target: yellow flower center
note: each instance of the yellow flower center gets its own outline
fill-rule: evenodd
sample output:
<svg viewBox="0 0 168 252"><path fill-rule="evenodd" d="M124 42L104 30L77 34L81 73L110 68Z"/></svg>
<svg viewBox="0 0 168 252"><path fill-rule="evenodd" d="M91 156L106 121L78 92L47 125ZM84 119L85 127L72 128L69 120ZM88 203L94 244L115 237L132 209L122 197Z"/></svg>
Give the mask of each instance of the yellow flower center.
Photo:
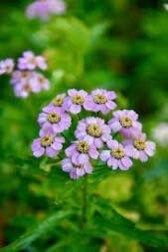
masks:
<svg viewBox="0 0 168 252"><path fill-rule="evenodd" d="M11 69L12 68L8 65L4 68L6 68L6 71L10 71Z"/></svg>
<svg viewBox="0 0 168 252"><path fill-rule="evenodd" d="M144 140L140 139L136 139L135 141L134 139L134 146L137 150L141 151L145 150L146 146L146 142Z"/></svg>
<svg viewBox="0 0 168 252"><path fill-rule="evenodd" d="M39 76L38 79L39 82L42 86L44 84L46 80L43 76Z"/></svg>
<svg viewBox="0 0 168 252"><path fill-rule="evenodd" d="M105 96L101 94L98 94L94 96L93 99L95 103L100 104L104 104L108 101L107 100L106 96Z"/></svg>
<svg viewBox="0 0 168 252"><path fill-rule="evenodd" d="M32 90L29 84L27 83L26 83L23 88L26 92L31 92Z"/></svg>
<svg viewBox="0 0 168 252"><path fill-rule="evenodd" d="M29 77L29 72L27 71L22 71L21 74L23 78L25 78Z"/></svg>
<svg viewBox="0 0 168 252"><path fill-rule="evenodd" d="M48 118L47 118L50 123L57 123L61 120L61 116L57 113L53 112L48 114Z"/></svg>
<svg viewBox="0 0 168 252"><path fill-rule="evenodd" d="M133 124L131 119L128 117L122 117L120 120L120 122L122 126L122 127L127 128L133 127L132 126Z"/></svg>
<svg viewBox="0 0 168 252"><path fill-rule="evenodd" d="M91 124L89 125L88 125L87 129L87 133L92 136L94 137L98 137L97 138L101 136L102 134L102 130L99 125L95 124Z"/></svg>
<svg viewBox="0 0 168 252"><path fill-rule="evenodd" d="M37 61L36 63L36 58L34 56L29 59L29 63L32 64L36 65Z"/></svg>
<svg viewBox="0 0 168 252"><path fill-rule="evenodd" d="M78 169L82 169L83 167L82 163L81 165L74 165L74 168Z"/></svg>
<svg viewBox="0 0 168 252"><path fill-rule="evenodd" d="M122 148L119 148L112 150L111 153L112 156L117 159L122 159L123 158L125 154L123 149Z"/></svg>
<svg viewBox="0 0 168 252"><path fill-rule="evenodd" d="M63 97L59 96L55 98L52 102L55 106L60 106L58 107L62 106L64 99Z"/></svg>
<svg viewBox="0 0 168 252"><path fill-rule="evenodd" d="M77 144L77 150L82 153L88 153L89 149L89 144L85 141L79 141Z"/></svg>
<svg viewBox="0 0 168 252"><path fill-rule="evenodd" d="M53 137L51 136L45 136L41 138L41 146L45 147L50 146L53 142Z"/></svg>
<svg viewBox="0 0 168 252"><path fill-rule="evenodd" d="M83 104L85 100L83 96L79 95L76 95L72 97L72 102L77 105L82 105Z"/></svg>

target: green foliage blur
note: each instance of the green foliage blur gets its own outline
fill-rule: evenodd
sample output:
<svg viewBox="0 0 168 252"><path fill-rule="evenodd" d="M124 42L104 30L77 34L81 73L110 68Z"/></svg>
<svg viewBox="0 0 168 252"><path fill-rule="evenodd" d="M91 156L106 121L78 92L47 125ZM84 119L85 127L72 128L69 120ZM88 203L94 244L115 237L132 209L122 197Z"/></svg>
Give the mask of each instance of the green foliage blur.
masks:
<svg viewBox="0 0 168 252"><path fill-rule="evenodd" d="M160 135L154 136L154 129L161 123L168 122L168 84L168 13L163 6L163 1L155 0L67 0L67 13L59 17L53 17L47 22L36 20L28 20L25 15L25 8L32 0L8 0L0 2L0 60L8 57L17 58L24 50L31 50L37 53L42 53L47 59L49 65L47 76L51 82L51 89L24 99L15 98L7 76L0 76L0 162L0 247L10 246L1 251L51 252L58 251L77 252L81 251L120 252L166 251L166 238L168 219L167 213L168 177L167 165L168 157L168 143L166 139L159 140ZM94 173L87 178L87 195L85 199L81 191L86 180L72 181L61 170L59 165L48 159L43 158L39 160L33 158L30 147L33 138L37 137L38 132L37 117L42 107L50 101L56 94L71 88L83 88L88 91L98 87L106 88L117 91L119 107L137 110L149 138L155 140L157 144L157 154L145 164L137 162L129 172L114 172L107 168L101 169L95 167Z"/></svg>

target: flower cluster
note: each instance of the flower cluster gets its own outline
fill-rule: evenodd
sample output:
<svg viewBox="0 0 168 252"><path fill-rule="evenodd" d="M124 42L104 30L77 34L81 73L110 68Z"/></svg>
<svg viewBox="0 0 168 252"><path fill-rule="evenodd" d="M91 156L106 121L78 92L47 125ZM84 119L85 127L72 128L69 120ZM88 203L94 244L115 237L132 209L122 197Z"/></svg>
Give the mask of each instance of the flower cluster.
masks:
<svg viewBox="0 0 168 252"><path fill-rule="evenodd" d="M50 15L60 15L64 13L66 9L66 6L63 0L37 0L35 1L27 7L26 12L27 17L31 19L36 18L38 18L42 20L46 20L48 19Z"/></svg>
<svg viewBox="0 0 168 252"><path fill-rule="evenodd" d="M11 75L11 81L10 81L13 88L14 92L17 97L21 97L25 98L31 93L38 93L43 90L48 90L49 88L49 83L48 79L45 78L42 73L37 71L37 69L42 70L46 70L47 68L47 64L43 56L35 56L33 52L29 51L27 51L23 53L23 54L18 60L18 61L15 65L15 63L13 59L7 59L0 62L0 75L4 74L8 74Z"/></svg>
<svg viewBox="0 0 168 252"><path fill-rule="evenodd" d="M43 108L38 118L38 122L41 128L40 130L39 137L33 141L32 147L33 155L37 157L46 156L53 157L62 156L62 151L65 156L61 161L62 170L68 173L73 180L92 172L93 168L93 164L92 160L96 160L100 162L104 162L112 169L128 170L133 164L133 159L138 159L143 162L147 161L149 157L154 155L155 149L155 143L147 140L145 135L142 131L142 126L138 119L138 114L132 110L117 110L113 112L117 105L115 101L117 96L115 92L102 89L96 89L89 94L83 90L70 89L66 94L57 95L47 106ZM82 111L88 117L79 117L79 113ZM72 129L74 132L74 138L70 139L72 135ZM66 149L63 148L64 143L66 143ZM120 143L117 139L122 139ZM67 133L69 133L67 138Z"/></svg>

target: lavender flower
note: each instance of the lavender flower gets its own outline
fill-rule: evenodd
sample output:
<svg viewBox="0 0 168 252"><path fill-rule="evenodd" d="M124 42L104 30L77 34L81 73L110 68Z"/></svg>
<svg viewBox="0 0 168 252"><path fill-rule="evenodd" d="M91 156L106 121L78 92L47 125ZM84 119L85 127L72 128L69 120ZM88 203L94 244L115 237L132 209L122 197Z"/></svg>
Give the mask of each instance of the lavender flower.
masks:
<svg viewBox="0 0 168 252"><path fill-rule="evenodd" d="M32 144L32 147L33 155L38 158L44 155L50 157L55 157L59 153L63 146L63 144L65 141L63 137L57 136L54 133L51 127L44 127L40 134L40 138L35 139Z"/></svg>
<svg viewBox="0 0 168 252"><path fill-rule="evenodd" d="M57 95L52 101L51 104L52 105L56 107L62 107L63 106L66 94L64 93L62 94Z"/></svg>
<svg viewBox="0 0 168 252"><path fill-rule="evenodd" d="M102 117L87 117L80 120L75 126L76 120L74 120L71 130L73 130L76 126L75 134L76 140L71 139L73 132L69 130L69 134L65 135L66 139L68 138L68 145L64 151L65 157L61 162L62 171L69 173L70 178L77 179L92 172L92 162L99 159L105 162L113 170L119 169L122 170L127 170L131 168L133 164L133 159L138 159L143 162L147 161L149 157L154 155L155 149L155 143L146 140L146 135L142 133L142 126L138 121L138 115L132 110L120 110L113 113L113 117L107 124L103 115L111 111L116 106L113 101L116 97L115 93L104 90L96 90L89 94L83 90L69 89L67 96L65 93L58 95L50 102L48 106L44 107L38 118L38 122L41 128L40 131L40 138L34 140L32 147L33 154L37 157L44 155L55 157L62 148L65 139L55 135L59 133L63 134L64 131L69 129L71 125L71 115L73 121L73 115L80 113L82 109L86 109L88 114L88 110L95 112L102 112ZM30 71L13 72L13 85L15 86L21 78L23 80L28 78ZM122 144L115 140L115 132L117 132L124 138ZM95 95L97 100L107 98L106 103L102 102L96 106L95 101ZM69 140L71 143L69 146Z"/></svg>
<svg viewBox="0 0 168 252"><path fill-rule="evenodd" d="M127 147L125 147L121 144L119 143L115 140L111 140L107 142L107 145L110 150L104 150L100 155L101 160L107 162L107 165L113 169L114 170L118 169L118 168L122 170L128 170L132 165L133 164L131 158L130 160L131 153Z"/></svg>
<svg viewBox="0 0 168 252"><path fill-rule="evenodd" d="M47 68L47 65L45 60L44 57L40 56L35 56L33 52L29 51L25 51L27 52L24 52L22 57L18 59L18 68L21 70L33 70L37 68L44 70L48 69Z"/></svg>
<svg viewBox="0 0 168 252"><path fill-rule="evenodd" d="M89 174L92 173L93 168L92 167L90 163L88 162L82 164L78 163L74 164L70 158L67 158L63 160L61 164L62 168L62 170L68 173L69 173L71 179L77 179L85 175L85 174Z"/></svg>
<svg viewBox="0 0 168 252"><path fill-rule="evenodd" d="M13 59L9 59L11 58L0 61L0 75L5 74L11 74L14 68L14 63Z"/></svg>
<svg viewBox="0 0 168 252"><path fill-rule="evenodd" d="M155 143L151 141L146 140L146 134L139 133L139 135L135 136L137 137L130 140L126 140L124 143L124 144L129 152L132 158L138 159L142 162L144 162L148 161L148 157L150 157L154 155L156 147Z"/></svg>
<svg viewBox="0 0 168 252"><path fill-rule="evenodd" d="M63 106L66 111L72 113L72 114L76 114L80 113L87 96L87 92L86 92L83 90L77 91L79 90L73 89L72 89L68 91L68 95L65 99L64 105Z"/></svg>
<svg viewBox="0 0 168 252"><path fill-rule="evenodd" d="M111 138L110 133L111 133L110 128L106 125L104 120L98 117L87 117L87 118L80 121L75 132L75 136L80 140L84 140L91 144L95 145L96 148L100 148L102 147L104 142L105 142Z"/></svg>
<svg viewBox="0 0 168 252"><path fill-rule="evenodd" d="M28 18L32 19L35 18L39 18L42 20L46 20L50 17L49 16L54 14L56 15L59 15L64 13L66 9L66 6L63 0L37 0L35 1L27 7L26 13L28 17Z"/></svg>
<svg viewBox="0 0 168 252"><path fill-rule="evenodd" d="M40 125L41 126L43 127L47 125L52 127L52 128L55 133L59 133L65 131L63 130L67 130L70 126L71 124L71 118L67 113L63 111L63 109L58 107L54 107L49 105L49 106L43 108L43 112L39 115L38 121Z"/></svg>
<svg viewBox="0 0 168 252"><path fill-rule="evenodd" d="M96 159L98 159L99 153L94 145L90 145L87 141L82 140L78 140L66 149L65 152L67 156L67 157L71 158L71 159L74 164L78 164L79 163L84 164L88 162L89 162L89 158Z"/></svg>
<svg viewBox="0 0 168 252"><path fill-rule="evenodd" d="M114 117L109 121L109 125L113 133L120 132L124 137L128 138L135 137L142 129L142 125L137 121L138 119L138 114L136 113L132 110L117 110L119 111L115 111L113 114Z"/></svg>
<svg viewBox="0 0 168 252"><path fill-rule="evenodd" d="M104 114L106 114L116 108L116 104L114 101L116 98L117 97L115 92L111 91L109 91L102 89L97 89L93 91L92 91L91 95L88 96L84 104L84 108L87 110L95 112L101 112Z"/></svg>
<svg viewBox="0 0 168 252"><path fill-rule="evenodd" d="M11 83L13 86L15 95L18 97L22 97L24 98L28 97L30 93L37 93L41 91L42 90L48 90L49 88L49 81L41 74L34 71L14 71L12 75L11 82Z"/></svg>

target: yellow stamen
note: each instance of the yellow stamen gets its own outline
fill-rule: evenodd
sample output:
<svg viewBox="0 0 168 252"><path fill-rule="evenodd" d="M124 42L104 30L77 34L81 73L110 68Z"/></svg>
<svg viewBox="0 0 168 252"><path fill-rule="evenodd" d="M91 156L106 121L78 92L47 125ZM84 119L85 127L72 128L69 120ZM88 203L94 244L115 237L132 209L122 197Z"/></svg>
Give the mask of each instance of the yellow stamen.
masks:
<svg viewBox="0 0 168 252"><path fill-rule="evenodd" d="M53 141L53 137L51 136L43 136L45 137L41 138L41 146L46 147L51 145Z"/></svg>
<svg viewBox="0 0 168 252"><path fill-rule="evenodd" d="M101 94L98 94L94 96L93 99L95 103L100 104L104 104L108 101L107 100L106 96L105 96Z"/></svg>
<svg viewBox="0 0 168 252"><path fill-rule="evenodd" d="M141 151L145 150L146 146L146 142L144 140L140 139L136 139L135 141L134 139L134 146L137 150Z"/></svg>
<svg viewBox="0 0 168 252"><path fill-rule="evenodd" d="M62 96L57 96L52 102L55 106L60 106L58 107L62 106L64 99Z"/></svg>
<svg viewBox="0 0 168 252"><path fill-rule="evenodd" d="M102 130L99 125L95 124L90 124L87 128L87 130L88 134L94 137L100 137L102 134Z"/></svg>
<svg viewBox="0 0 168 252"><path fill-rule="evenodd" d="M54 112L50 113L49 113L47 118L50 123L57 123L61 120L61 116L57 113Z"/></svg>
<svg viewBox="0 0 168 252"><path fill-rule="evenodd" d="M79 141L77 144L77 150L82 153L88 153L89 149L89 144L85 141Z"/></svg>
<svg viewBox="0 0 168 252"><path fill-rule="evenodd" d="M133 127L132 126L133 122L132 121L129 117L122 117L120 120L120 122L122 126L122 127L127 128Z"/></svg>
<svg viewBox="0 0 168 252"><path fill-rule="evenodd" d="M72 102L77 105L82 105L84 102L85 101L83 96L79 95L76 95L72 97Z"/></svg>
<svg viewBox="0 0 168 252"><path fill-rule="evenodd" d="M122 159L123 158L125 154L123 149L122 148L119 148L112 150L111 153L112 156L117 159Z"/></svg>

